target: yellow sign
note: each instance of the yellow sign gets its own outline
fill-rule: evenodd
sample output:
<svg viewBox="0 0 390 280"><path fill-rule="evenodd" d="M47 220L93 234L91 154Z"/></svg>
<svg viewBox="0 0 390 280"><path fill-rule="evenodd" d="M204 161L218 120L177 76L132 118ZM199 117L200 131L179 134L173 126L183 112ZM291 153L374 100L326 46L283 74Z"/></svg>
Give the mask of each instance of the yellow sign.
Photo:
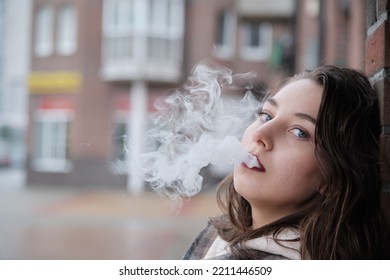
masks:
<svg viewBox="0 0 390 280"><path fill-rule="evenodd" d="M80 90L81 83L82 77L79 72L71 71L62 71L58 72L31 72L28 82L29 86L29 90L31 94L41 94L70 93L74 93Z"/></svg>

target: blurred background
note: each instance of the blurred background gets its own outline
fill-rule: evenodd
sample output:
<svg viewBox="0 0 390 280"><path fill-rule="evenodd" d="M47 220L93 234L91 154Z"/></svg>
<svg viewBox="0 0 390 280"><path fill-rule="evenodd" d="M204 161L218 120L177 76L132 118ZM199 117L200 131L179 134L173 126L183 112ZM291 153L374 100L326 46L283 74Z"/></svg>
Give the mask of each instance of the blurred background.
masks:
<svg viewBox="0 0 390 280"><path fill-rule="evenodd" d="M200 194L190 199L184 198L180 207L168 199L154 194L138 175L138 166L129 160L141 153L144 133L152 125L148 120L148 115L154 112L153 102L158 98L181 86L197 64L206 59L227 67L238 73L254 71L258 74L255 83L258 88L273 88L289 75L327 63L364 70L366 32L366 1L331 0L34 0L0 0L0 259L179 259L210 216L219 215L214 196L216 184L230 171L224 167L212 167L204 169L205 187Z"/></svg>

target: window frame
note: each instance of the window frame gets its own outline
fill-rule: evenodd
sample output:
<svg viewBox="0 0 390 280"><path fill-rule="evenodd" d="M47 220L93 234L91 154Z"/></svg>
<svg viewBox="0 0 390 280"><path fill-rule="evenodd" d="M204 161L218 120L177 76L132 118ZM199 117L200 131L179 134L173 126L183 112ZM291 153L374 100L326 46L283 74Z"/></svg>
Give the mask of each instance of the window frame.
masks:
<svg viewBox="0 0 390 280"><path fill-rule="evenodd" d="M241 27L242 36L241 37L241 45L240 54L241 58L246 60L257 61L264 61L268 60L272 52L273 40L273 29L272 24L268 22L250 21L243 21ZM251 37L250 33L253 32L253 28L257 28L258 36L259 40L258 45L254 46L250 44Z"/></svg>
<svg viewBox="0 0 390 280"><path fill-rule="evenodd" d="M68 3L61 6L58 13L58 17L57 22L58 22L57 29L57 52L62 55L71 55L75 53L77 49L77 27L78 23L77 16L77 11L74 5L70 3Z"/></svg>
<svg viewBox="0 0 390 280"><path fill-rule="evenodd" d="M113 18L116 13L117 4L124 0L105 0L105 11L103 23L103 50L103 60L118 65L129 65L129 62L137 62L142 65L147 60L148 65L161 64L165 65L170 64L176 65L178 61L181 62L182 47L181 43L183 30L182 22L184 17L183 0L155 0L143 1L129 0L130 5L138 12L133 14L133 20L128 24L117 26L111 23L117 21ZM127 48L126 44L131 48L131 51L120 56L116 56L113 48L121 49L120 44L124 44L123 49ZM122 38L124 42L116 42L114 41ZM162 41L167 48L161 48ZM150 7L156 7L155 11ZM178 24L172 24L172 22L178 22Z"/></svg>
<svg viewBox="0 0 390 280"><path fill-rule="evenodd" d="M223 59L229 59L233 57L235 52L236 28L237 22L237 18L233 11L225 9L227 10L221 10L217 17L217 31L215 44L216 52L216 56ZM223 17L222 24L221 21L221 17ZM221 43L219 39L221 35Z"/></svg>
<svg viewBox="0 0 390 280"><path fill-rule="evenodd" d="M54 49L53 42L54 20L54 10L51 6L47 5L41 5L38 9L35 15L35 34L34 41L35 39L34 48L34 52L36 56L41 57L45 57L49 56L53 53Z"/></svg>
<svg viewBox="0 0 390 280"><path fill-rule="evenodd" d="M48 110L38 109L34 114L35 135L33 145L34 149L32 165L33 169L37 171L54 172L69 172L72 168L72 164L69 153L70 151L70 128L73 117L73 112L66 109L52 109Z"/></svg>

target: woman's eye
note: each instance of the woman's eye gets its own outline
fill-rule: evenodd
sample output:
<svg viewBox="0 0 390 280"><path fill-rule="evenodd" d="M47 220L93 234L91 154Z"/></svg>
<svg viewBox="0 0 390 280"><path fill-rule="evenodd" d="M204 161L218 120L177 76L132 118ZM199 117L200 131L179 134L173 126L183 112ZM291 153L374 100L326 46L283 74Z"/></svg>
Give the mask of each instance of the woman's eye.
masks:
<svg viewBox="0 0 390 280"><path fill-rule="evenodd" d="M299 128L294 128L293 130L292 128L292 133L297 137L302 139L306 139L310 137L309 136L307 132Z"/></svg>
<svg viewBox="0 0 390 280"><path fill-rule="evenodd" d="M272 120L272 116L269 114L265 112L260 112L259 115L259 119L264 122L268 122L268 121Z"/></svg>

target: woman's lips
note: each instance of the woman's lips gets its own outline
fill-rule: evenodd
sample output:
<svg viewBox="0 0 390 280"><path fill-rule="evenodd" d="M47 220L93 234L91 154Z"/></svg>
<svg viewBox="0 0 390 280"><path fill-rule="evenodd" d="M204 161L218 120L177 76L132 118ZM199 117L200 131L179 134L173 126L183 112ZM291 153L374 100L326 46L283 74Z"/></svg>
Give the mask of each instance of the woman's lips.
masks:
<svg viewBox="0 0 390 280"><path fill-rule="evenodd" d="M254 167L251 168L246 165L244 161L241 165L243 167L247 169L259 172L265 172L265 169L264 168Z"/></svg>
<svg viewBox="0 0 390 280"><path fill-rule="evenodd" d="M246 162L242 162L241 165L242 166L247 169L248 169L260 172L264 172L266 171L264 167L258 159L257 156L253 156L257 159L257 163L256 166L253 166L249 167Z"/></svg>

